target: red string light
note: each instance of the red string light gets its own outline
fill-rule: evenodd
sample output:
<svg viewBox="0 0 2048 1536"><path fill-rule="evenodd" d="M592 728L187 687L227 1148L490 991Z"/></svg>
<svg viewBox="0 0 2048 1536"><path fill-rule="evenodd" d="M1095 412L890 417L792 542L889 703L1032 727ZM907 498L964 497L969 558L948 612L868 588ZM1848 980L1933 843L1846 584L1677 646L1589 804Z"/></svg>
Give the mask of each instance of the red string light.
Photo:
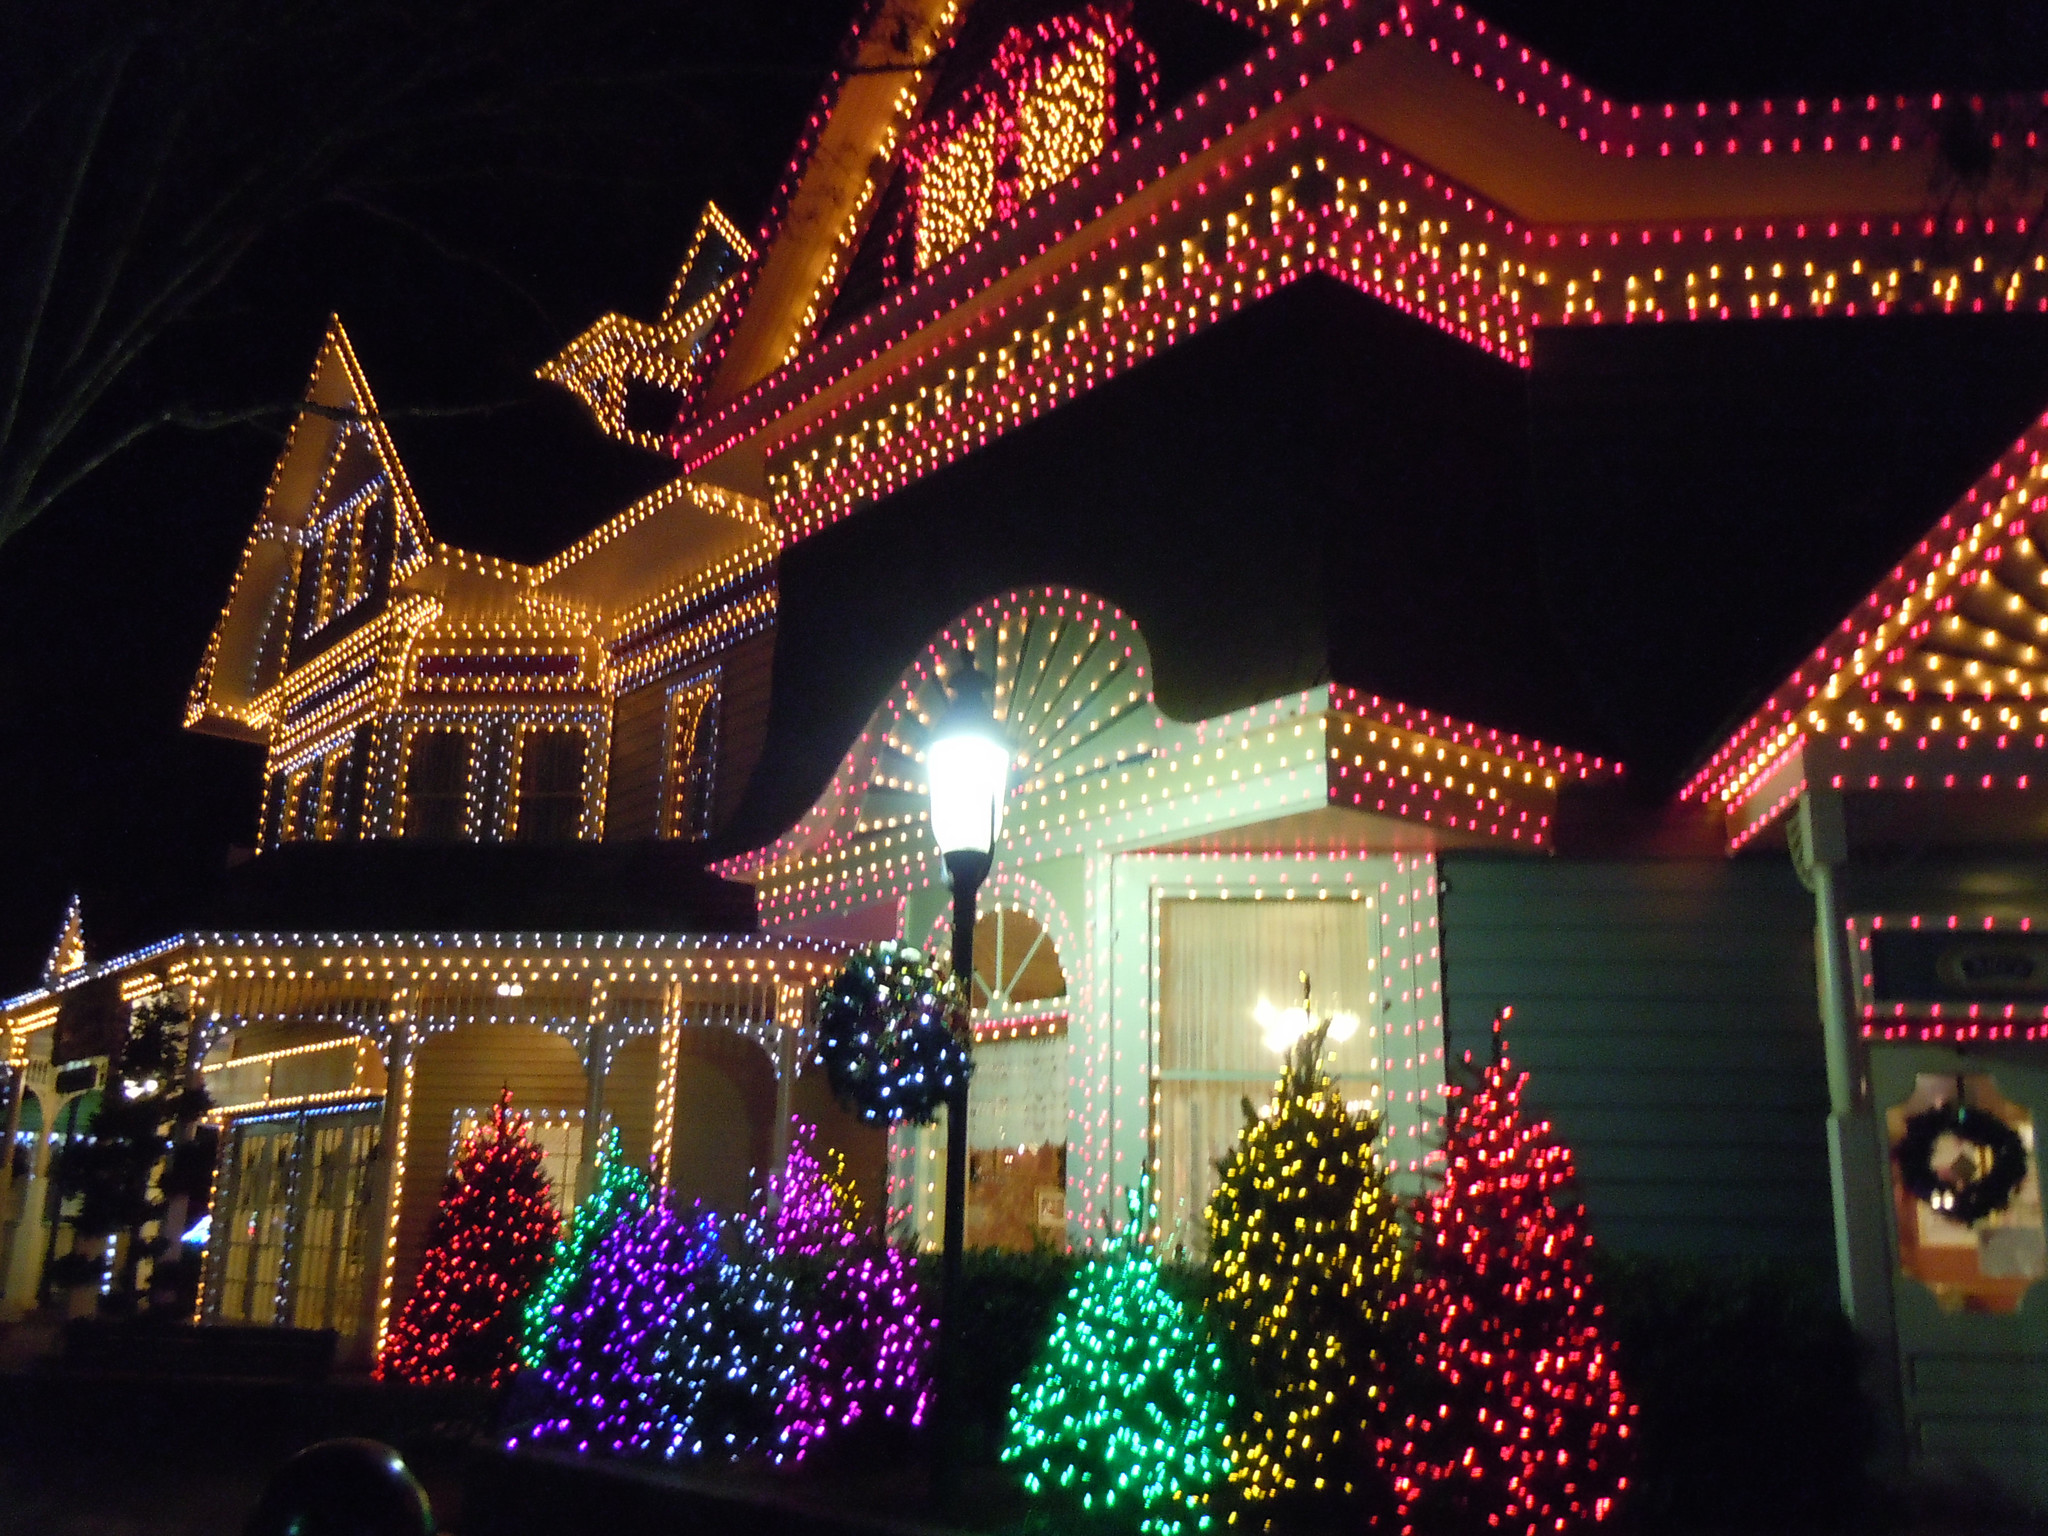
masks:
<svg viewBox="0 0 2048 1536"><path fill-rule="evenodd" d="M1624 1390L1586 1275L1592 1240L1572 1191L1572 1159L1546 1122L1526 1119L1520 1102L1528 1074L1514 1072L1503 1051L1474 1091L1461 1091L1446 1143L1444 1182L1418 1209L1423 1280L1401 1299L1419 1340L1414 1409L1381 1445L1381 1460L1393 1485L1403 1536L1443 1532L1563 1533L1610 1517L1628 1481L1622 1471L1635 1407Z"/></svg>
<svg viewBox="0 0 2048 1536"><path fill-rule="evenodd" d="M490 1123L465 1143L449 1175L416 1284L386 1338L376 1374L414 1384L467 1383L498 1387L516 1361L523 1302L547 1267L560 1228L539 1146L530 1139L525 1121L510 1114L511 1092L506 1089L493 1109Z"/></svg>

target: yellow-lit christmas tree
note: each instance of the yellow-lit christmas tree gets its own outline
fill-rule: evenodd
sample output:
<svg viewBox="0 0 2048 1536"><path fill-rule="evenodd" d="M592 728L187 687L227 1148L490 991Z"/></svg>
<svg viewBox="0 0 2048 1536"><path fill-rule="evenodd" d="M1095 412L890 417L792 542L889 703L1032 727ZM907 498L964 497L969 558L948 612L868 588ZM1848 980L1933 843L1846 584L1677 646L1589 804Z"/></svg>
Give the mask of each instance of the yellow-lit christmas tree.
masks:
<svg viewBox="0 0 2048 1536"><path fill-rule="evenodd" d="M1347 1103L1322 1062L1328 1019L1305 1032L1287 1054L1271 1106L1258 1113L1245 1101L1245 1129L1220 1166L1220 1181L1206 1213L1215 1287L1211 1305L1239 1354L1250 1398L1248 1421L1230 1437L1231 1482L1243 1513L1257 1523L1339 1504L1375 1508L1386 1501L1374 1456L1375 1431L1384 1400L1386 1363L1406 1353L1388 1348L1389 1313L1401 1283L1403 1261L1397 1209L1378 1156L1381 1118Z"/></svg>

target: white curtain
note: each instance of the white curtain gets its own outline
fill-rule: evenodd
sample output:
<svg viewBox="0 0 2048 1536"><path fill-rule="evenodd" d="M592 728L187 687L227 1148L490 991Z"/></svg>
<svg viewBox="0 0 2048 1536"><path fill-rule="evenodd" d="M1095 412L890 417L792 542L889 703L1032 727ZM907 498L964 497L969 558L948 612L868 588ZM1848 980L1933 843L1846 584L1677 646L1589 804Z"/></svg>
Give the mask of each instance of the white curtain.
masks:
<svg viewBox="0 0 2048 1536"><path fill-rule="evenodd" d="M1204 1253L1203 1212L1215 1184L1216 1166L1243 1128L1242 1102L1248 1098L1255 1109L1269 1100L1280 1064L1253 1013L1261 998L1283 1009L1299 1003L1303 970L1311 977L1313 1010L1320 1015L1342 1010L1357 1014L1361 1026L1349 1041L1333 1045L1325 1057L1349 1098L1377 1097L1381 983L1376 965L1377 915L1362 902L1305 902L1173 900L1162 903L1158 1134L1162 1252Z"/></svg>
<svg viewBox="0 0 2048 1536"><path fill-rule="evenodd" d="M975 1047L969 1106L969 1145L976 1150L1004 1149L1015 1150L1065 1142L1068 1097L1065 1077L1067 1038L1063 1035L985 1042Z"/></svg>

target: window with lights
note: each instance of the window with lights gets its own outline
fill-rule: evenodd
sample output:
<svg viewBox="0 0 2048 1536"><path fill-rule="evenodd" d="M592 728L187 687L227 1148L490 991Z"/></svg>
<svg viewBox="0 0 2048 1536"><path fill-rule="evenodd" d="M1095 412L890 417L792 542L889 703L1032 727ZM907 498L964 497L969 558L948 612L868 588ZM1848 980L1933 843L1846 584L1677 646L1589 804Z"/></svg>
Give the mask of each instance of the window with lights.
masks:
<svg viewBox="0 0 2048 1536"><path fill-rule="evenodd" d="M926 119L905 143L904 158L909 174L905 242L913 272L924 272L966 245L987 226L1012 218L1037 195L1096 159L1118 129L1127 129L1151 113L1157 70L1151 51L1122 21L1093 5L1030 27L1011 27L981 73L951 104Z"/></svg>
<svg viewBox="0 0 2048 1536"><path fill-rule="evenodd" d="M408 838L443 842L461 840L466 833L469 751L467 733L450 728L416 731L409 744L404 787L403 835Z"/></svg>
<svg viewBox="0 0 2048 1536"><path fill-rule="evenodd" d="M581 834L585 802L586 732L574 727L522 728L519 745L515 839L524 842L564 842L577 840Z"/></svg>

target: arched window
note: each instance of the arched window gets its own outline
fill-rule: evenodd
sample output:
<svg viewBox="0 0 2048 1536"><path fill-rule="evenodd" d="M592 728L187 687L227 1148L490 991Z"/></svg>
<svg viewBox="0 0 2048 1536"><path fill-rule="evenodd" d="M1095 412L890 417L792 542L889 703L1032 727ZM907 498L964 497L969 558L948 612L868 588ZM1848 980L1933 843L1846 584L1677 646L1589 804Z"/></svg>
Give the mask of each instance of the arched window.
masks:
<svg viewBox="0 0 2048 1536"><path fill-rule="evenodd" d="M1030 1004L1064 999L1067 988L1062 966L1050 936L1039 922L1021 910L1010 908L981 913L975 927L974 1008L996 1016Z"/></svg>
<svg viewBox="0 0 2048 1536"><path fill-rule="evenodd" d="M717 687L715 678L709 677L674 688L669 694L662 783L661 834L666 837L692 839L707 836L710 829L710 789L715 750Z"/></svg>
<svg viewBox="0 0 2048 1536"><path fill-rule="evenodd" d="M290 776L287 782L281 836L283 841L307 841L320 839L320 815L323 784L323 765L316 760Z"/></svg>

